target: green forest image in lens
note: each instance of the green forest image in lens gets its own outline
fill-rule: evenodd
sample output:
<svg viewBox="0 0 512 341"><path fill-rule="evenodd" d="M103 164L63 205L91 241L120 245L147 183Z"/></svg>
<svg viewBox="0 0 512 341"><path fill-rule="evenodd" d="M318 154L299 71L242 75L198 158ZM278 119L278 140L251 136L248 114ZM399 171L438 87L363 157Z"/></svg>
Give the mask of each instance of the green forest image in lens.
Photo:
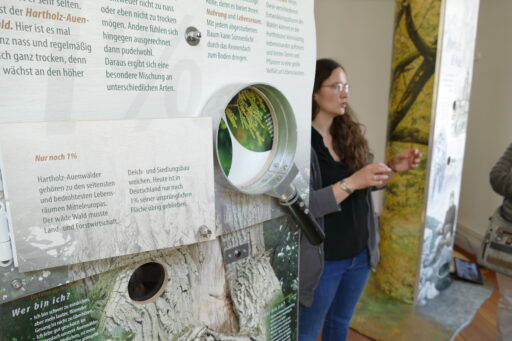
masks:
<svg viewBox="0 0 512 341"><path fill-rule="evenodd" d="M217 137L217 147L219 160L223 171L226 176L228 175L231 168L232 162L232 144L230 134L227 126L224 120L221 119L219 126Z"/></svg>
<svg viewBox="0 0 512 341"><path fill-rule="evenodd" d="M229 128L236 139L241 145L249 150L257 152L262 152L271 150L273 144L274 132L274 128L270 109L266 101L260 93L253 89L248 88L239 92L231 101L228 105L225 111Z"/></svg>

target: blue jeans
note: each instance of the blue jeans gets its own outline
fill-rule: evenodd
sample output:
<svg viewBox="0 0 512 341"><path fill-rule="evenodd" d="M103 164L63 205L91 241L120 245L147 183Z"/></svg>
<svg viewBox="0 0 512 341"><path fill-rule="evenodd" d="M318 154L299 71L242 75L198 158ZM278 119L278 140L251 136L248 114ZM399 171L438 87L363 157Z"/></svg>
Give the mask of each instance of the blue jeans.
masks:
<svg viewBox="0 0 512 341"><path fill-rule="evenodd" d="M317 339L323 326L323 341L342 341L346 339L350 322L355 308L358 301L368 280L370 268L369 264L368 251L365 249L362 253L355 257L338 261L325 261L324 270L319 283L315 291L313 303L311 307L300 305L299 316L299 341L313 341Z"/></svg>

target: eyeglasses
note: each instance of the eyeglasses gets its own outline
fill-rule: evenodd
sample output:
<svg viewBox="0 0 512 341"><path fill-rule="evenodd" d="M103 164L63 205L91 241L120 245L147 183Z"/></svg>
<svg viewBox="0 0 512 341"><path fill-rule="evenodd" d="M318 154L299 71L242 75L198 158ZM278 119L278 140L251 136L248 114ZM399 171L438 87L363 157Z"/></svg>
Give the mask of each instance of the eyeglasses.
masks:
<svg viewBox="0 0 512 341"><path fill-rule="evenodd" d="M336 83L329 85L325 85L321 87L329 87L338 93L340 93L344 91L347 95L349 92L349 85L348 83L344 83L338 82L340 83Z"/></svg>

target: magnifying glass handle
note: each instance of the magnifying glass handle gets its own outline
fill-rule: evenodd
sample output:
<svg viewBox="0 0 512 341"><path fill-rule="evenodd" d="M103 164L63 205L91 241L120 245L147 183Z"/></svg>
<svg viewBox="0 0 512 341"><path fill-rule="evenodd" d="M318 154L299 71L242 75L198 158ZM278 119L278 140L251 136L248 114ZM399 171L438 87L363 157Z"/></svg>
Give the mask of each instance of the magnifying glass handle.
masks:
<svg viewBox="0 0 512 341"><path fill-rule="evenodd" d="M285 199L279 200L280 204L284 206L288 209L288 212L301 229L308 240L312 245L318 245L322 243L325 238L324 232L314 218L309 209L307 204L297 192L293 193L295 194Z"/></svg>

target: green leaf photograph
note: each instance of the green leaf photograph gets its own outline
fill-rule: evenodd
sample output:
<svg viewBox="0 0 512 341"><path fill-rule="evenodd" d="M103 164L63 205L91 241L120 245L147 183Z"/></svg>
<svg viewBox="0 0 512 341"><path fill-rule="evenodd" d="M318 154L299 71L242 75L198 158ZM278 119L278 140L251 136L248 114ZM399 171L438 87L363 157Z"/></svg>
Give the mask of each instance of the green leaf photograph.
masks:
<svg viewBox="0 0 512 341"><path fill-rule="evenodd" d="M225 110L228 125L233 135L241 145L249 150L257 152L262 152L271 150L274 138L274 126L271 111L266 100L260 93L255 90L250 88L246 88L238 93L230 102Z"/></svg>

